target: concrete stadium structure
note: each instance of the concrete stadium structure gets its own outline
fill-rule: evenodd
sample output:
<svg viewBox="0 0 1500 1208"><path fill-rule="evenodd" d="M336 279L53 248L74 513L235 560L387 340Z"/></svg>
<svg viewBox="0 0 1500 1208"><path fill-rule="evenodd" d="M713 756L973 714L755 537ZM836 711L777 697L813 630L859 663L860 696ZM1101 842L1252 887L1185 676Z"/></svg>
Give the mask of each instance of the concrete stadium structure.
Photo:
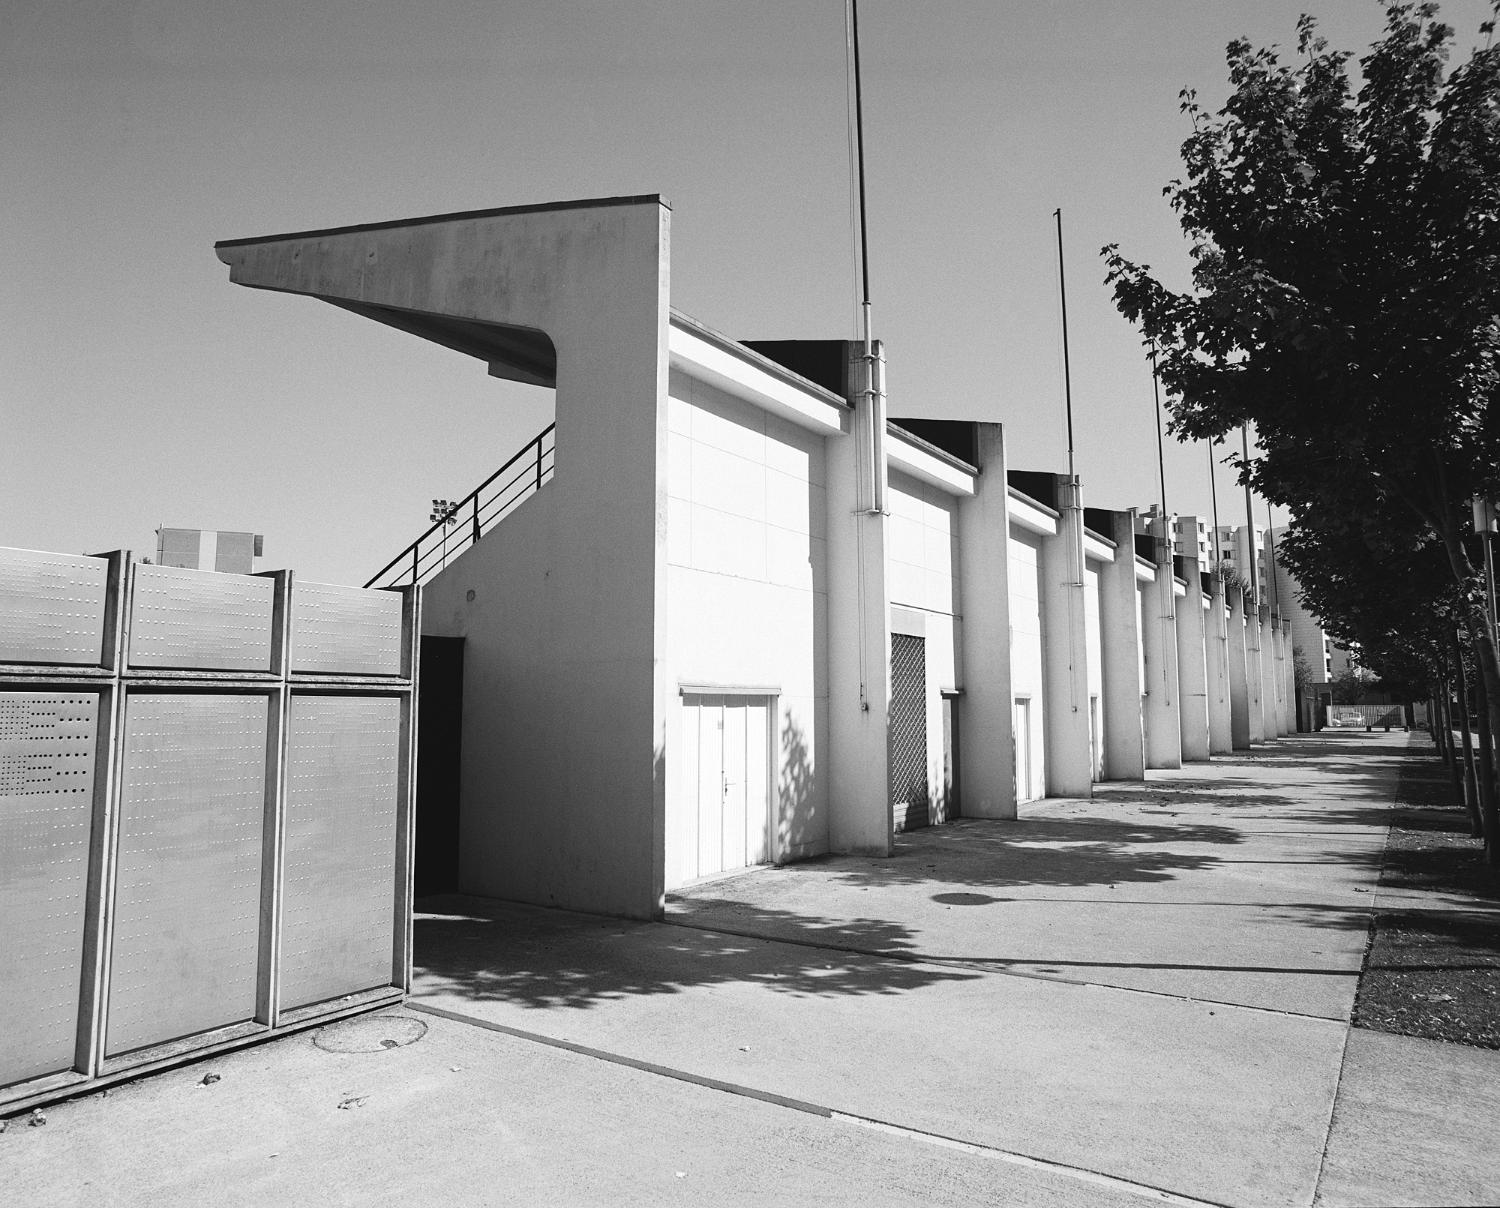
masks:
<svg viewBox="0 0 1500 1208"><path fill-rule="evenodd" d="M556 387L555 469L522 504L480 539L446 564L425 586L424 635L463 640L457 886L465 893L644 918L657 917L671 888L739 869L841 851L888 855L900 830L964 816L1012 818L1027 799L1087 795L1098 779L1127 779L1274 738L1292 728L1286 629L1191 557L1175 558L1169 542L1138 534L1135 511L1084 509L1079 484L1063 475L1011 471L1001 424L887 419L919 401L887 398L884 349L838 340L745 343L721 335L671 306L670 208L657 196L642 196L502 209L222 242L217 249L236 284L313 297L485 361L492 375Z"/></svg>

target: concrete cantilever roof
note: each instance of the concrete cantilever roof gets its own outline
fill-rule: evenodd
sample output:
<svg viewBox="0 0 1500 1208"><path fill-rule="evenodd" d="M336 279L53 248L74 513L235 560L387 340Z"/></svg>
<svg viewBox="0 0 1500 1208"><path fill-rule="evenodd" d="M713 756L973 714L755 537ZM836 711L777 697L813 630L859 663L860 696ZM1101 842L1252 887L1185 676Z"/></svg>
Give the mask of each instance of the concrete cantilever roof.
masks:
<svg viewBox="0 0 1500 1208"><path fill-rule="evenodd" d="M363 266L356 271L347 252L336 267L331 264L333 248L354 241L369 244L368 259L372 264L384 254L398 259L409 250L398 243L405 237L427 242L426 254L432 262L453 250L462 232L495 222L563 211L599 211L634 206L671 207L660 195L648 194L495 208L217 241L215 253L231 270L231 280L248 287L305 294L486 362L491 375L548 387L556 384L556 350L543 330L484 320L481 316L461 313L461 308L439 309L419 304L404 307L388 298L361 297L365 284ZM302 259L300 251L286 252L284 244L313 244L318 254L292 269L288 264ZM405 269L413 280L422 277L422 271L408 264ZM475 262L483 261L482 249L474 249Z"/></svg>

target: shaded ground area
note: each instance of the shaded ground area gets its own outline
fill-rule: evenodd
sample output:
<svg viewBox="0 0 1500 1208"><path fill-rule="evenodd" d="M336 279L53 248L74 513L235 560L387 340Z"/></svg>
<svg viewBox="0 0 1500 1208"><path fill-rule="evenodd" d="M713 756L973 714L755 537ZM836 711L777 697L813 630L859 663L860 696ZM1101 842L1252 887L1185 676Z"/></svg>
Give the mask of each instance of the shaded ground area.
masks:
<svg viewBox="0 0 1500 1208"><path fill-rule="evenodd" d="M1411 751L1400 772L1397 812L1389 835L1378 893L1373 934L1356 1001L1354 1025L1375 1030L1500 1049L1500 876L1486 865L1480 842L1470 836L1468 816L1455 800L1449 774L1425 735L1413 735Z"/></svg>

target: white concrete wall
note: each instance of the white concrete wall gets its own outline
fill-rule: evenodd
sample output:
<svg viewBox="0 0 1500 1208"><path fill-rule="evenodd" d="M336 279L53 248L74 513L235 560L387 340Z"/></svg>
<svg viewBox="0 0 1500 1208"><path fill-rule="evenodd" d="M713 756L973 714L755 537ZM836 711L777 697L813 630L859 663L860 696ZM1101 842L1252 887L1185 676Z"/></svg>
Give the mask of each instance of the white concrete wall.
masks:
<svg viewBox="0 0 1500 1208"><path fill-rule="evenodd" d="M1004 436L999 424L979 424L977 430L979 470L974 495L959 500L959 569L964 635L961 657L963 695L959 702L961 810L966 816L1010 819L1016 816L1013 752L1013 704L1010 642L1009 555L1009 505Z"/></svg>
<svg viewBox="0 0 1500 1208"><path fill-rule="evenodd" d="M888 515L874 505L887 473L883 411L883 363L863 364L856 349L851 353L851 398L855 404L848 436L827 441L827 520L829 547L829 616L829 671L829 841L831 850L885 856L891 851L893 823L889 797L888 711L890 695L889 607L886 584Z"/></svg>
<svg viewBox="0 0 1500 1208"><path fill-rule="evenodd" d="M1177 601L1177 651L1178 659L1181 756L1184 761L1206 761L1210 756L1208 663L1205 636L1204 600L1199 560L1193 556L1184 557L1185 592ZM1185 517L1184 523L1196 527L1202 524L1196 517Z"/></svg>
<svg viewBox="0 0 1500 1208"><path fill-rule="evenodd" d="M1101 637L1101 616L1102 608L1099 563L1088 559L1085 564L1084 583L1087 697L1091 729L1091 777L1097 781L1104 780L1105 716L1105 703L1103 685L1103 655Z"/></svg>
<svg viewBox="0 0 1500 1208"><path fill-rule="evenodd" d="M1114 543L1114 560L1100 570L1102 615L1103 683L1107 700L1105 710L1105 775L1112 780L1138 780L1144 778L1144 748L1142 722L1142 660L1140 636L1140 598L1133 542L1135 515L1133 511L1110 512L1111 531L1105 535Z"/></svg>
<svg viewBox="0 0 1500 1208"><path fill-rule="evenodd" d="M1088 797L1092 790L1087 690L1084 588L1083 515L1077 485L1061 477L1057 482L1059 513L1056 533L1043 539L1042 558L1043 655L1045 671L1046 753L1045 790L1048 796Z"/></svg>
<svg viewBox="0 0 1500 1208"><path fill-rule="evenodd" d="M1044 795L1045 775L1045 713L1041 563L1041 537L1012 526L1009 542L1008 577L1011 628L1010 639L1012 698L1030 698L1030 784L1018 785L1018 797L1024 802Z"/></svg>
<svg viewBox="0 0 1500 1208"><path fill-rule="evenodd" d="M556 473L552 482L425 587L424 631L466 638L461 788L461 888L470 893L648 918L662 902L667 687L656 658L665 635L665 461L670 212L655 198L615 203L476 213L437 220L265 240L218 249L236 283L314 296L352 307L546 332L556 349Z"/></svg>
<svg viewBox="0 0 1500 1208"><path fill-rule="evenodd" d="M796 859L828 851L827 780L820 758L827 740L827 614L826 468L824 438L679 370L672 371L668 398L667 639L663 655L668 683L679 690L668 715L667 756L669 770L679 764L682 689L699 687L764 688L776 695L771 858ZM696 801L696 788L668 778L666 837L668 889L691 876L682 845Z"/></svg>
<svg viewBox="0 0 1500 1208"><path fill-rule="evenodd" d="M923 636L925 645L927 752L929 800L935 810L943 803L942 690L958 687L960 631L956 616L959 587L958 558L958 499L936 487L893 469L888 474L888 587L891 609L891 631Z"/></svg>

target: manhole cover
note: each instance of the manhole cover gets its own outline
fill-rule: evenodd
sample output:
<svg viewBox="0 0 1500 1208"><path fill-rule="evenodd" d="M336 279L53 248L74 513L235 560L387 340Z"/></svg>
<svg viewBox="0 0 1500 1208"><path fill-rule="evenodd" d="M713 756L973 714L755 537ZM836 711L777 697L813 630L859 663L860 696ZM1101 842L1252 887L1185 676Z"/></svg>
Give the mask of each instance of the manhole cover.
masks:
<svg viewBox="0 0 1500 1208"><path fill-rule="evenodd" d="M325 1051L337 1053L367 1053L402 1047L420 1040L427 1031L426 1022L408 1015L383 1014L356 1017L334 1023L317 1030L313 1037L314 1044Z"/></svg>
<svg viewBox="0 0 1500 1208"><path fill-rule="evenodd" d="M932 895L932 900L939 903L949 905L985 905L1010 900L979 893L967 892L945 892Z"/></svg>

